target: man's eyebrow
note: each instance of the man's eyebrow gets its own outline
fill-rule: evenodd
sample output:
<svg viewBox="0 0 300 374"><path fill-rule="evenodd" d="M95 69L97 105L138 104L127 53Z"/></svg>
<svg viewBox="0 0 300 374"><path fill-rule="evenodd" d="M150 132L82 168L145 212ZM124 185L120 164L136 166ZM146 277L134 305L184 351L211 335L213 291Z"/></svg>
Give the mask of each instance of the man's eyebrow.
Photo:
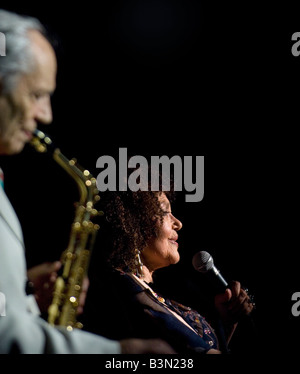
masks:
<svg viewBox="0 0 300 374"><path fill-rule="evenodd" d="M54 90L45 89L41 88L36 88L38 89L32 89L30 93L33 94L44 95L48 95L52 96L54 94Z"/></svg>

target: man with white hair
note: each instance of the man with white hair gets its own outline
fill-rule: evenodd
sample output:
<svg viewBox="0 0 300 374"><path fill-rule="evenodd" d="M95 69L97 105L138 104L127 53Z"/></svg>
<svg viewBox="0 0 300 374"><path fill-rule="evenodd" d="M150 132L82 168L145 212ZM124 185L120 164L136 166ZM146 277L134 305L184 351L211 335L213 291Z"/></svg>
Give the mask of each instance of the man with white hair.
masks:
<svg viewBox="0 0 300 374"><path fill-rule="evenodd" d="M110 340L76 329L70 332L62 327L52 327L35 313L31 313L34 305L29 303L25 290L26 276L26 266L22 231L17 217L2 187L0 185L0 292L5 298L5 311L0 318L0 353L117 353L175 353L167 344L160 340L148 340L130 339L119 342ZM44 28L37 19L21 16L0 9L0 31L6 36L6 56L0 56L0 155L11 155L21 152L26 144L32 137L32 133L36 128L38 123L49 124L52 120L52 112L50 99L56 87L56 78L57 64L54 50L44 34Z"/></svg>

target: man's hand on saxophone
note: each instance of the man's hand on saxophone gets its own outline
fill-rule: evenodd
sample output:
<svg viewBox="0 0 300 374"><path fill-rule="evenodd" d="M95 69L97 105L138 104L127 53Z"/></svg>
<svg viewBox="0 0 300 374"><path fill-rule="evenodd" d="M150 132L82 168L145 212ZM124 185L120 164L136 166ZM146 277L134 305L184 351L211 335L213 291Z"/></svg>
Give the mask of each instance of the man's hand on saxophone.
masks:
<svg viewBox="0 0 300 374"><path fill-rule="evenodd" d="M45 262L41 264L34 266L27 270L27 275L29 283L30 292L34 294L37 303L42 314L43 313L47 313L49 306L52 302L54 285L58 275L58 271L60 270L62 265L60 261L55 261L53 262ZM79 298L79 305L77 309L77 314L79 315L83 313L83 310L89 285L89 280L86 276L83 281L82 287L82 291Z"/></svg>
<svg viewBox="0 0 300 374"><path fill-rule="evenodd" d="M27 270L27 275L30 289L29 292L33 293L40 310L42 313L46 313L51 302L53 297L53 289L55 282L57 278L58 272L62 265L60 261L53 262L45 262L41 264L35 266Z"/></svg>
<svg viewBox="0 0 300 374"><path fill-rule="evenodd" d="M90 282L89 281L88 277L86 276L83 280L82 286L82 290L80 295L79 298L79 305L77 309L77 315L79 315L83 313L83 309L84 307L87 294Z"/></svg>

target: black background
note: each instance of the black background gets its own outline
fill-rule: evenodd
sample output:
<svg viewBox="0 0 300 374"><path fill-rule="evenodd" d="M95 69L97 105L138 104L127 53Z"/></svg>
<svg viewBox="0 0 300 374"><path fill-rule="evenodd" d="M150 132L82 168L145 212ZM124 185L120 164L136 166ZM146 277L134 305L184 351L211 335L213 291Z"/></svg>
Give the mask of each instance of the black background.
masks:
<svg viewBox="0 0 300 374"><path fill-rule="evenodd" d="M259 331L257 350L292 354L299 349L300 318L291 315L291 295L300 289L297 239L296 234L298 218L297 170L298 142L296 136L299 118L298 92L300 59L291 55L291 35L300 29L296 6L285 1L285 5L242 3L238 2L143 0L139 1L110 1L63 6L61 2L44 2L37 5L30 1L1 7L37 17L60 37L57 51L59 67L56 92L53 98L54 121L47 131L68 158L75 157L96 176L96 159L105 154L118 158L119 147L126 147L131 155L205 156L205 197L200 203L186 203L182 192L173 207L174 214L184 223L179 238L181 261L178 265L160 271L156 278L158 286L177 300L199 308L198 298L207 291L205 280L192 269L191 258L199 250L209 250L226 279L237 279L255 294L257 307L254 317ZM6 189L23 225L29 266L48 260L58 260L67 242L74 211L73 204L78 198L76 186L54 162L28 148L20 155L1 159L6 179ZM100 237L94 251L102 251Z"/></svg>

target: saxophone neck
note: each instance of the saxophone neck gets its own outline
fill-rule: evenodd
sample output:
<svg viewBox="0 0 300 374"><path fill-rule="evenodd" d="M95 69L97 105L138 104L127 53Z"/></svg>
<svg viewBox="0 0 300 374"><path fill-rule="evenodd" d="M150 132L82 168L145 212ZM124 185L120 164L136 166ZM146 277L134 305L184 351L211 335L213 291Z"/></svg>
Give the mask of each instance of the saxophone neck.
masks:
<svg viewBox="0 0 300 374"><path fill-rule="evenodd" d="M40 130L36 129L33 134L33 137L30 143L39 153L49 153L58 164L74 179L78 187L80 196L79 204L95 203L100 199L98 194L99 192L96 186L96 180L91 174L88 170L84 169L78 165L76 159L69 159L61 152L59 148L55 146L50 137Z"/></svg>

